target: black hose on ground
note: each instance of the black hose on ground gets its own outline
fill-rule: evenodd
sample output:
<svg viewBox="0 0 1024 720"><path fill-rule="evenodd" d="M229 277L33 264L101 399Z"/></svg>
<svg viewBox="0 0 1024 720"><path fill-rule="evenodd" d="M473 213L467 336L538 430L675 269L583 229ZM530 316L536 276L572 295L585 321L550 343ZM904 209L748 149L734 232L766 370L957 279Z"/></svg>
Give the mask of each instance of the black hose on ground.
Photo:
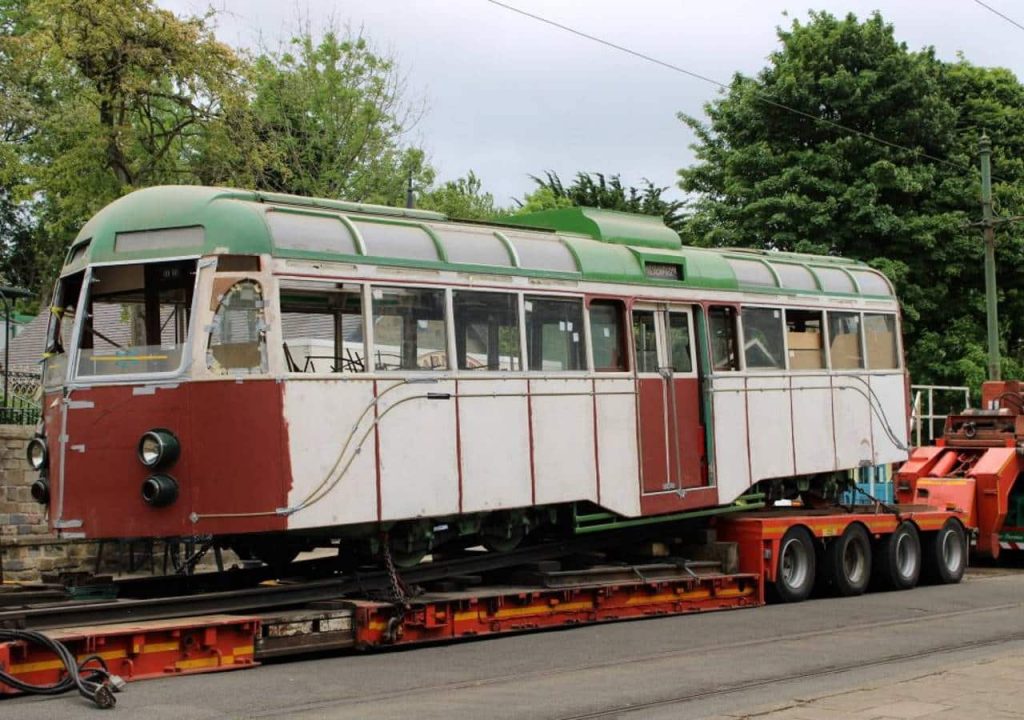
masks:
<svg viewBox="0 0 1024 720"><path fill-rule="evenodd" d="M0 629L0 641L20 641L40 645L55 653L65 667L65 675L57 682L51 685L39 685L27 683L0 669L0 683L29 694L48 695L58 695L77 689L79 694L104 709L111 708L117 703L114 693L120 691L123 680L111 674L102 658L97 655L91 655L79 663L71 652L64 644L37 631ZM97 666L89 667L92 663Z"/></svg>

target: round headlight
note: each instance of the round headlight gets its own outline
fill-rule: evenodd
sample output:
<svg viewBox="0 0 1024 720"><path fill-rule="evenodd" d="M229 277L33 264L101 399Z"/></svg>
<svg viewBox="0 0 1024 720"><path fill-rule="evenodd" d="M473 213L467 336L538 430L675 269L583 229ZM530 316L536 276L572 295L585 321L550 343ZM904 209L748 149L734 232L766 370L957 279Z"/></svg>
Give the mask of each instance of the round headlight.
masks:
<svg viewBox="0 0 1024 720"><path fill-rule="evenodd" d="M177 481L173 477L163 474L157 474L146 478L141 487L141 492L144 502L154 507L164 507L171 504L177 499L179 492Z"/></svg>
<svg viewBox="0 0 1024 720"><path fill-rule="evenodd" d="M46 505L49 501L50 495L50 491L48 479L44 477L41 477L32 484L30 488L30 492L33 499L40 504Z"/></svg>
<svg viewBox="0 0 1024 720"><path fill-rule="evenodd" d="M180 448L177 438L169 430L161 429L154 429L143 434L138 445L138 456L143 465L152 468L170 465L179 457Z"/></svg>
<svg viewBox="0 0 1024 720"><path fill-rule="evenodd" d="M35 470L40 470L46 467L48 462L48 452L46 443L44 438L38 437L34 437L29 441L26 451L26 457L31 467Z"/></svg>

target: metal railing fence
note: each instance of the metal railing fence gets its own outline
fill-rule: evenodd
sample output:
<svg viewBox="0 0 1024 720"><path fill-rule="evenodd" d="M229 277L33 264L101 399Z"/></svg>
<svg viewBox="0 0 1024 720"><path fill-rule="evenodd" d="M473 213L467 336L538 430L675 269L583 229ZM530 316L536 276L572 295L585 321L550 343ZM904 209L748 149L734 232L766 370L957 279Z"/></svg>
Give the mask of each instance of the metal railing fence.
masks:
<svg viewBox="0 0 1024 720"><path fill-rule="evenodd" d="M970 389L964 386L912 385L912 424L915 447L920 447L924 444L931 444L943 432L946 416L959 413L970 407Z"/></svg>

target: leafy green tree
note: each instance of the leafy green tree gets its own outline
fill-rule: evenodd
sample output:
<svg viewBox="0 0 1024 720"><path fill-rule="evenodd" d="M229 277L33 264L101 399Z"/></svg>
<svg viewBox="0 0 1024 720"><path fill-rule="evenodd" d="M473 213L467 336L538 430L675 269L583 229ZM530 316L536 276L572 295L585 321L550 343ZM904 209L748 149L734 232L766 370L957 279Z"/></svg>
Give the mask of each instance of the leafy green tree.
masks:
<svg viewBox="0 0 1024 720"><path fill-rule="evenodd" d="M40 268L39 281L52 277L74 232L96 210L126 192L152 184L195 182L196 140L208 126L219 121L223 106L245 96L240 80L241 62L232 50L215 39L207 17L179 19L150 0L8 0L0 8L0 87L7 102L0 118L3 134L0 160L5 186L15 189L17 200L34 199L33 214L42 227L30 253Z"/></svg>
<svg viewBox="0 0 1024 720"><path fill-rule="evenodd" d="M696 164L680 171L680 188L694 195L693 214L683 236L695 244L837 254L865 260L891 277L904 306L907 359L916 382L975 383L984 375L984 308L980 232L967 223L979 216L976 148L982 127L988 131L1000 152L995 161L998 195L1004 207L1021 207L1024 196L1013 186L1022 176L1020 147L1024 139L1024 89L1009 72L938 61L930 48L913 52L894 38L893 28L876 13L862 22L851 14L842 19L813 11L806 23L798 21L779 33L780 48L755 78L735 76L726 95L706 105L707 121L684 115L679 116L696 134ZM1022 251L1020 230L1008 230L1001 240L1002 330L1009 356L1007 372L1017 372L1021 358L1021 284L1014 269ZM874 142L867 134L902 147ZM923 154L948 161L935 163ZM830 121L858 132L843 131Z"/></svg>
<svg viewBox="0 0 1024 720"><path fill-rule="evenodd" d="M401 76L393 60L375 52L363 36L329 30L317 38L308 30L290 41L288 51L264 53L255 59L251 73L252 103L249 109L254 127L266 149L261 156L266 166L256 176L256 185L263 189L307 195L389 204L403 204L410 175L418 188L428 186L434 177L422 151L403 143L404 135L418 117L417 110L407 102Z"/></svg>
<svg viewBox="0 0 1024 720"><path fill-rule="evenodd" d="M656 186L645 178L641 187L625 186L618 174L607 175L600 173L578 172L570 185L566 186L556 172L546 171L544 177L530 176L538 187L519 203L519 212L531 212L562 207L581 206L660 216L668 226L679 232L684 226L684 202L680 200L670 200L663 197L668 188Z"/></svg>
<svg viewBox="0 0 1024 720"><path fill-rule="evenodd" d="M453 218L469 220L493 220L504 212L496 207L493 194L483 191L481 181L471 169L466 176L444 182L438 187L426 190L420 196L416 205L421 208L441 212Z"/></svg>

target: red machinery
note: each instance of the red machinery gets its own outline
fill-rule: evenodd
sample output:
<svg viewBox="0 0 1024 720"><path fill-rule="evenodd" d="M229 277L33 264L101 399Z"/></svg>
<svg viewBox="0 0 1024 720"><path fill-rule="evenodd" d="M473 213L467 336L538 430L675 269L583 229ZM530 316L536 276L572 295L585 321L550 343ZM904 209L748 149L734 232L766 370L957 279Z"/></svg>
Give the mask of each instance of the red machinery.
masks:
<svg viewBox="0 0 1024 720"><path fill-rule="evenodd" d="M982 408L947 417L943 436L935 445L916 449L896 475L896 498L899 503L926 504L936 508L964 512L967 526L977 532L975 550L979 556L997 558L1000 552L1000 537L1010 525L1022 524L1020 517L1024 500L1018 482L1024 462L1024 399L1019 381L989 381L982 386Z"/></svg>

